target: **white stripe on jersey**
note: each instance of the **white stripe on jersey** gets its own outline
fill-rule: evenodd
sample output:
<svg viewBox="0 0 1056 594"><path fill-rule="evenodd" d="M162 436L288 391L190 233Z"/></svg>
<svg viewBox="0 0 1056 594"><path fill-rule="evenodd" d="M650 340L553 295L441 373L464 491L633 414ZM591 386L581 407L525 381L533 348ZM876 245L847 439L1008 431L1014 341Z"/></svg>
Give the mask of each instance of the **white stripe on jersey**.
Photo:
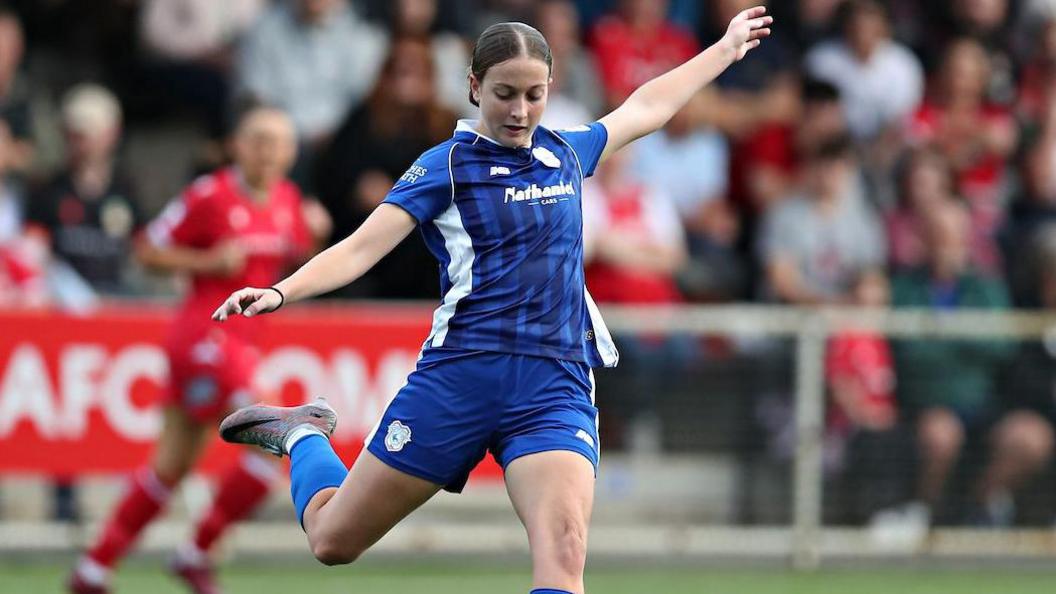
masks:
<svg viewBox="0 0 1056 594"><path fill-rule="evenodd" d="M596 347L605 367L615 367L619 359L619 354L599 310L585 286L584 288L584 295L594 333Z"/></svg>
<svg viewBox="0 0 1056 594"><path fill-rule="evenodd" d="M450 149L448 164L452 197L451 205L438 217L433 222L443 237L446 249L450 257L447 271L451 287L444 296L442 304L435 312L430 338L430 346L435 347L442 347L446 337L449 323L454 314L459 301L470 294L473 285L472 270L475 257L471 238L463 224L461 214L455 202L455 192L452 163L454 149L459 145L455 142Z"/></svg>
<svg viewBox="0 0 1056 594"><path fill-rule="evenodd" d="M146 236L150 243L157 247L168 247L171 243L171 231L181 224L186 216L186 206L182 196L177 196L170 201L163 210L146 228Z"/></svg>

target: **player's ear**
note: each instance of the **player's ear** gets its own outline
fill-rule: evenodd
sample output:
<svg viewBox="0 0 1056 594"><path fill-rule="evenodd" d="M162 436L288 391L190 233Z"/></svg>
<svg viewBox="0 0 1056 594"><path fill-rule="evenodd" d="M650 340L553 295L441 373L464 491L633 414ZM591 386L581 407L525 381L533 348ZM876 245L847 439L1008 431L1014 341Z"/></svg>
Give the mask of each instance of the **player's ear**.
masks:
<svg viewBox="0 0 1056 594"><path fill-rule="evenodd" d="M468 76L470 91L470 101L476 105L479 105L481 94L481 86L480 82L474 74L470 73Z"/></svg>

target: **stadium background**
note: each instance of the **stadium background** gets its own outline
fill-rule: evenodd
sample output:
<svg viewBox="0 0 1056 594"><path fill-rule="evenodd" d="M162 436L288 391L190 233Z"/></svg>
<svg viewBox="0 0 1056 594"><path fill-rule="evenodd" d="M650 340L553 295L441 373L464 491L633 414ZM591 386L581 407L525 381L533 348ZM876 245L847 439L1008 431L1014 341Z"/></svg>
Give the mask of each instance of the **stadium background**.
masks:
<svg viewBox="0 0 1056 594"><path fill-rule="evenodd" d="M598 374L603 456L587 586L599 592L824 592L828 591L1035 592L1050 581L1056 540L1052 458L1056 363L1048 309L1056 298L1056 3L1047 0L791 1L771 2L776 34L699 96L668 127L602 168L585 199L591 285L622 348L621 368ZM280 105L293 114L302 147L294 178L331 211L336 239L353 230L418 153L450 134L455 118L471 116L464 74L471 41L489 23L521 19L542 29L557 61L546 124L577 125L600 116L637 86L718 38L733 13L757 2L734 0L409 0L403 1L267 0L18 0L0 4L0 529L0 592L52 592L118 492L124 473L145 456L158 419L151 405L165 368L157 341L181 284L147 274L131 260L129 245L137 230L198 174L225 164L225 138L235 113L257 100ZM394 532L362 566L329 570L312 565L281 487L261 514L227 541L225 580L233 592L312 591L521 591L528 584L526 546L493 467L485 465L462 497L440 496ZM414 236L359 284L279 317L266 342L261 381L285 402L324 392L340 403L346 457L410 367L438 295L435 266ZM117 579L119 591L176 591L157 568L159 556L181 538L211 489L208 462ZM924 508L922 469L951 433L921 439L919 410L937 402L969 420L948 480ZM939 281L951 270L979 289L967 299Z"/></svg>

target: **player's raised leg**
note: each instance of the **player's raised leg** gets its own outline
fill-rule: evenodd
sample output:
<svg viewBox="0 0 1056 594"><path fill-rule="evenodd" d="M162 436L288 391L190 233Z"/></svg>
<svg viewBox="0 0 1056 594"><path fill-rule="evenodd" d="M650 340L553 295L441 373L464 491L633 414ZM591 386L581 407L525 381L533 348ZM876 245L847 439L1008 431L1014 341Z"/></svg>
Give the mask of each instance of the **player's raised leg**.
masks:
<svg viewBox="0 0 1056 594"><path fill-rule="evenodd" d="M533 562L533 593L559 593L580 594L584 592L583 576L586 558L588 527L593 505L595 474L592 462L579 453L568 451L547 451L517 458L506 466L505 477L508 493L516 511L527 531Z"/></svg>
<svg viewBox="0 0 1056 594"><path fill-rule="evenodd" d="M325 564L330 565L351 563L409 514L427 501L440 490L440 486L392 468L364 449L339 488L319 492L308 504L303 517L303 523L313 555Z"/></svg>
<svg viewBox="0 0 1056 594"><path fill-rule="evenodd" d="M298 407L274 407L259 405L248 407L230 415L221 425L221 435L226 441L256 445L278 455L287 454L291 457L291 491L298 518L307 535L312 553L323 563L329 565L351 563L401 520L435 494L441 486L388 467L365 449L348 471L330 446L329 437L336 424L336 414L322 399L314 403Z"/></svg>
<svg viewBox="0 0 1056 594"><path fill-rule="evenodd" d="M199 457L209 434L208 427L198 422L178 407L166 407L163 412L163 425L151 463L135 472L126 491L91 548L80 558L69 583L69 591L77 593L88 592L97 593L107 592L111 571L127 553L145 527L164 509L171 491L183 478Z"/></svg>

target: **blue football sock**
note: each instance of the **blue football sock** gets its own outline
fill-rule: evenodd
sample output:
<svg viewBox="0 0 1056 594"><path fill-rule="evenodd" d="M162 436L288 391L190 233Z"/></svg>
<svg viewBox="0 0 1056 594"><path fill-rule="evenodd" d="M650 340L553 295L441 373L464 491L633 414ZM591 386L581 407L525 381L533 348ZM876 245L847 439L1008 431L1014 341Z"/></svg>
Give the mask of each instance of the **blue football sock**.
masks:
<svg viewBox="0 0 1056 594"><path fill-rule="evenodd" d="M528 594L572 594L572 593L564 590L550 589L534 589Z"/></svg>
<svg viewBox="0 0 1056 594"><path fill-rule="evenodd" d="M290 453L291 463L290 471L291 483L291 493L295 507L298 521L303 529L303 515L306 507L314 495L323 489L331 487L339 487L349 471L335 453L328 439L321 435L313 435L301 439L294 445Z"/></svg>

